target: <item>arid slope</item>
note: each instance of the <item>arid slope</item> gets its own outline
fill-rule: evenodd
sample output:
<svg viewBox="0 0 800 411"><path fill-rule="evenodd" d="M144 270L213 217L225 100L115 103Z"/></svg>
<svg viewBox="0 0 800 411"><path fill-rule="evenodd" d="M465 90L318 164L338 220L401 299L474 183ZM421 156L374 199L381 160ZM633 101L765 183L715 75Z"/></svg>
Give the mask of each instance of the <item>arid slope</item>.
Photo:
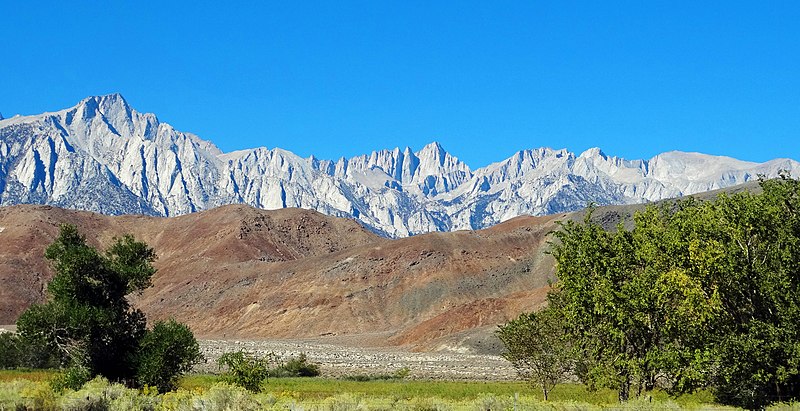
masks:
<svg viewBox="0 0 800 411"><path fill-rule="evenodd" d="M552 273L552 262L543 252L543 246L557 216L517 218L486 230L428 234L391 241L375 235L351 220L329 217L313 211L294 209L266 211L235 205L173 218L134 216L113 217L46 206L17 206L0 209L0 323L12 323L28 305L46 299L46 283L53 275L43 257L44 249L56 237L59 223L75 223L93 245L103 247L127 232L153 246L159 256L154 286L132 300L153 319L174 317L191 325L200 337L249 338L340 338L356 345L399 345L426 350L446 349L483 350L495 325L543 303Z"/></svg>

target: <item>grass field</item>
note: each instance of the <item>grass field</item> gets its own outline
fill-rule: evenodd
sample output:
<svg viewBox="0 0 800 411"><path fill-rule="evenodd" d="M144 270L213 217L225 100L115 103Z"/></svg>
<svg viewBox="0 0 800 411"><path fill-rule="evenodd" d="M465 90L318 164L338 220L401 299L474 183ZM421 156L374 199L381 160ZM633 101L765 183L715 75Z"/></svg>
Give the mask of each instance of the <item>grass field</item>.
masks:
<svg viewBox="0 0 800 411"><path fill-rule="evenodd" d="M31 381L46 381L57 375L57 372L52 370L0 370L0 382L12 381L19 379L23 379Z"/></svg>
<svg viewBox="0 0 800 411"><path fill-rule="evenodd" d="M55 371L0 371L0 411L15 409L21 406L25 409L139 409L148 410L236 409L329 410L395 410L600 410L727 409L713 404L711 394L704 392L673 398L662 392L654 392L652 400L645 398L622 404L617 403L615 392L610 390L588 391L585 386L578 384L562 384L551 393L550 402L543 402L540 392L521 382L490 382L391 380L358 381L324 378L277 378L268 380L261 394L251 394L237 387L226 385L216 375L190 375L182 378L179 391L158 395L152 392L132 390L100 380L90 382L79 392L54 393L45 382L55 376Z"/></svg>
<svg viewBox="0 0 800 411"><path fill-rule="evenodd" d="M334 396L341 393L348 393L364 396L392 396L406 399L417 398L440 398L448 400L473 400L488 394L501 397L511 397L521 395L542 400L542 395L540 391L523 382L492 382L446 381L396 380L362 381L353 381L338 379L314 378L281 378L268 380L264 391L273 394L290 393L299 399L308 400L318 400ZM578 401L593 404L617 404L617 392L606 389L590 391L582 384L561 384L554 389L550 396L550 401ZM680 404L699 404L714 402L711 394L705 391L672 399L668 394L659 391L653 393L653 400L658 401L670 400ZM190 375L181 380L181 388L190 390L197 389L207 389L219 381L218 377L211 375Z"/></svg>

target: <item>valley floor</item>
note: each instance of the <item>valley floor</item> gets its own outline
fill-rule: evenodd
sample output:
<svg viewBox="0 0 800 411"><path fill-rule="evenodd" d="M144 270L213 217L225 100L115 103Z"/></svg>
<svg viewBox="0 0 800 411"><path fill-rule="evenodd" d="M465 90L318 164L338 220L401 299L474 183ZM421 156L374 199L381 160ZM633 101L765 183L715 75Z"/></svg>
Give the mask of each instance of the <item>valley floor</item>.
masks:
<svg viewBox="0 0 800 411"><path fill-rule="evenodd" d="M506 381L516 379L516 374L512 366L502 357L494 355L481 355L453 352L408 352L395 347L366 348L348 344L343 341L330 341L323 339L312 339L308 340L200 340L201 350L206 358L206 363L196 367L199 372L214 372L218 370L216 362L220 355L226 352L242 350L263 355L271 352L285 358L305 353L310 361L320 364L323 377L337 377L363 374L368 375L389 374L405 368L409 369L409 378L417 379Z"/></svg>

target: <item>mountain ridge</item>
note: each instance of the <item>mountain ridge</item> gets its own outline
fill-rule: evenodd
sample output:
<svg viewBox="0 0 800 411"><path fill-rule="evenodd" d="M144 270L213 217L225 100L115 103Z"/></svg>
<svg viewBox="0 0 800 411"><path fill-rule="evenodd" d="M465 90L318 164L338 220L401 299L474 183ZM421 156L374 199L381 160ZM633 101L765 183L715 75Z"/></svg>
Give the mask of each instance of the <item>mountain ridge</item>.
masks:
<svg viewBox="0 0 800 411"><path fill-rule="evenodd" d="M261 210L245 205L231 205L175 217L159 217L136 215L113 216L41 205L0 206L0 324L10 324L29 306L46 300L46 285L54 273L43 255L46 247L57 237L60 223L75 224L91 245L102 250L126 233L153 247L158 255L152 287L132 297L132 303L152 320L175 318L186 323L202 338L301 338L381 335L368 344L400 346L424 350L438 350L442 346L469 346L487 341L498 323L543 304L553 274L551 257L543 253L547 234L556 227L556 216L535 217L523 216L486 230L433 233L391 240L376 235L353 220L332 217L306 209Z"/></svg>
<svg viewBox="0 0 800 411"><path fill-rule="evenodd" d="M193 134L180 132L154 115L134 110L120 93L85 98L72 108L30 116L16 116L0 121L0 205L46 204L111 214L181 215L229 204L248 204L265 210L292 207L314 209L328 215L355 218L375 232L390 237L402 237L426 232L484 228L524 214L541 215L577 210L592 202L601 205L649 202L732 186L752 180L761 174L773 178L782 168L797 175L800 165L792 159L777 159L762 163L747 162L727 157L674 151L662 153L647 160L629 160L604 154L598 147L577 154L545 147L518 151L510 158L473 170L434 141L414 153L409 147L374 151L368 154L335 160L303 158L284 149L261 147L224 153L216 145Z"/></svg>
<svg viewBox="0 0 800 411"><path fill-rule="evenodd" d="M405 238L389 239L378 236L353 220L331 217L312 210L294 208L263 210L239 204L173 217L132 215L114 216L42 205L0 206L0 324L12 324L29 305L46 301L46 285L54 273L43 254L58 234L60 223L74 224L92 246L102 250L127 233L153 247L158 257L152 287L130 298L152 320L175 318L188 324L199 337L212 339L315 338L360 346L398 346L425 351L494 352L501 347L493 335L497 325L542 306L555 276L554 261L548 251L552 232L564 221L584 221L585 211L539 216L519 216L483 230L429 233ZM644 205L603 206L592 211L592 219L610 231L620 224L630 228L634 213ZM760 192L759 184L752 182L719 191L694 195L699 201L711 200L721 193Z"/></svg>

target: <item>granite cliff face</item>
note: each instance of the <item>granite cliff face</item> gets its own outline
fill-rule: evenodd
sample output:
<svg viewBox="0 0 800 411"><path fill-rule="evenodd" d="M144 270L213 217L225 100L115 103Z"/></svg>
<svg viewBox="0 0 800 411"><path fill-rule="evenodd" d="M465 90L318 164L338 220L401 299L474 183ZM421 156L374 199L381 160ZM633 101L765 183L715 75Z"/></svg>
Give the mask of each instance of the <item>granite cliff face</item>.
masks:
<svg viewBox="0 0 800 411"><path fill-rule="evenodd" d="M586 204L631 204L671 198L741 184L762 174L772 178L783 169L797 174L800 165L794 160L779 159L760 164L695 153L667 152L646 160L628 160L607 156L596 148L580 154L546 148L521 151L508 159L474 171L434 142L415 152L409 148L377 151L367 155L333 161L300 157L286 150L259 148L223 154L215 145L189 133L180 132L148 113L138 113L118 94L86 98L73 108L50 113L0 119L0 205L45 204L111 214L139 214L175 216L229 204L241 203L264 209L295 207L316 210L329 215L355 218L375 232L396 238L426 232L484 228L523 214L541 215L582 209Z"/></svg>

